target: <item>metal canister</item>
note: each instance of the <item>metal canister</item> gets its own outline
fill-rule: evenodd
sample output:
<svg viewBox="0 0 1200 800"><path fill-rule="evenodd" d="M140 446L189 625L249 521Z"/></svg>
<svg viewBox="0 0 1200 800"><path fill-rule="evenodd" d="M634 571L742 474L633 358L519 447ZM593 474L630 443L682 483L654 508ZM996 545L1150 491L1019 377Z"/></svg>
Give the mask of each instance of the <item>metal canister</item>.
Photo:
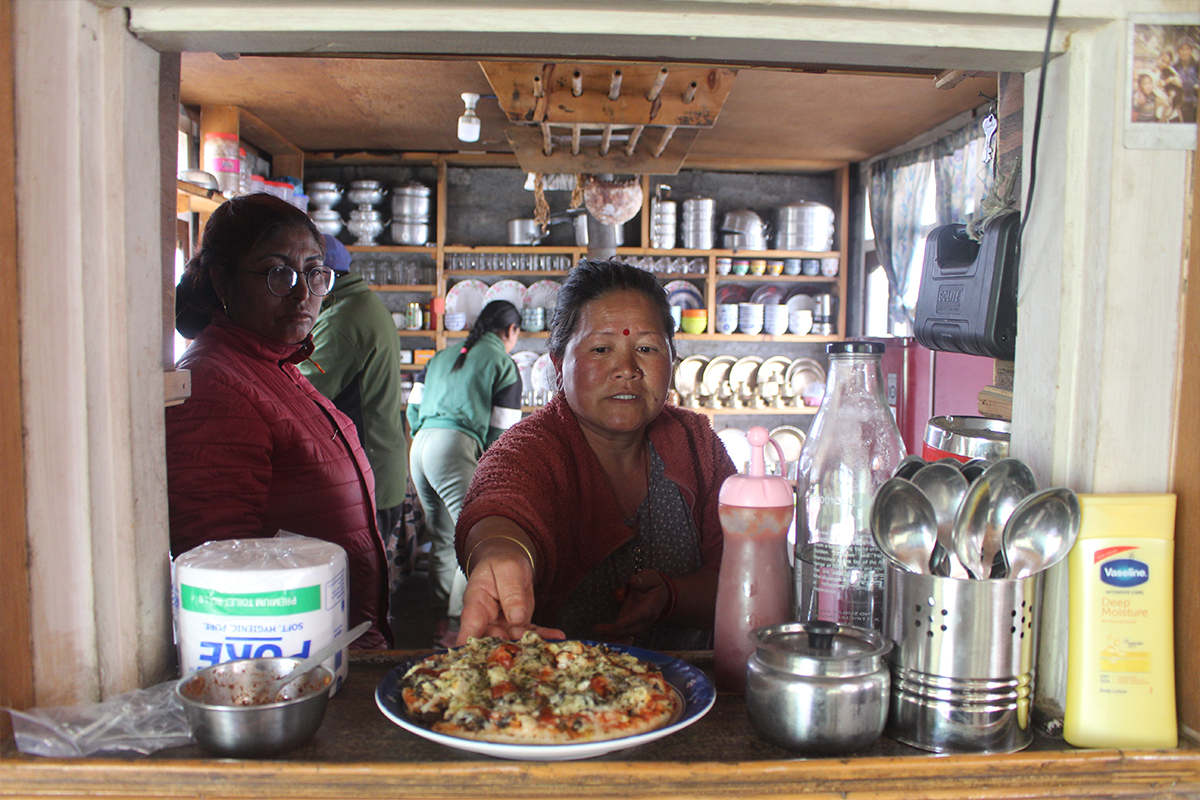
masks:
<svg viewBox="0 0 1200 800"><path fill-rule="evenodd" d="M419 330L423 328L424 320L424 314L421 304L417 302L411 302L407 304L405 314L405 327L409 330Z"/></svg>
<svg viewBox="0 0 1200 800"><path fill-rule="evenodd" d="M805 623L786 623L756 629L750 636L757 649L748 662L746 698L750 719L757 732L768 741L789 749L818 754L839 754L869 746L883 733L888 714L890 675L885 659L893 644L875 631L842 626L824 620Z"/></svg>
<svg viewBox="0 0 1200 800"><path fill-rule="evenodd" d="M931 418L927 423L922 446L922 458L931 462L948 456L963 462L978 458L994 461L1008 457L1011 427L1011 422L983 417L963 416L939 416Z"/></svg>

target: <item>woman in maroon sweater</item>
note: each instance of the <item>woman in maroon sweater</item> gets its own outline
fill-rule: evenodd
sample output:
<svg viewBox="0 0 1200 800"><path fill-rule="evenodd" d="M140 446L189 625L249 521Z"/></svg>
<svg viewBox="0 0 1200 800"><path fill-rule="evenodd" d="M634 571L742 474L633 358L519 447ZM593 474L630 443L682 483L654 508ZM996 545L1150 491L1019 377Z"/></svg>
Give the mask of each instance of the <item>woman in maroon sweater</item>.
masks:
<svg viewBox="0 0 1200 800"><path fill-rule="evenodd" d="M352 422L314 388L295 366L313 352L311 332L323 297L332 288L334 275L324 263L324 240L305 213L276 197L258 194L232 198L211 214L198 255L189 263L177 291L176 328L193 341L177 365L192 372L192 396L165 412L171 552L174 556L210 540L271 537L281 530L330 541L346 550L349 576L349 625L370 619L374 624L353 646L379 649L390 645L386 559L374 512L374 478Z"/></svg>
<svg viewBox="0 0 1200 800"><path fill-rule="evenodd" d="M482 634L515 637L531 626L579 638L598 638L658 649L708 647L723 540L716 507L720 484L736 469L704 416L665 404L674 365L673 322L664 292L652 274L618 262L586 262L570 273L560 291L548 348L562 389L548 406L510 429L482 456L457 526L459 558L469 578L458 642Z"/></svg>

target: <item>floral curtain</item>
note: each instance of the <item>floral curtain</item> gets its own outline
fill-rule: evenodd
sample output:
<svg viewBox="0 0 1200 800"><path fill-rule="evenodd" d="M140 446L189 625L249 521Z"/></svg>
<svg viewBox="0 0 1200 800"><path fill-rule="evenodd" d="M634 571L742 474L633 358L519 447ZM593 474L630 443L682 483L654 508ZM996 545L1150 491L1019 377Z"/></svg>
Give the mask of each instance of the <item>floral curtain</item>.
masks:
<svg viewBox="0 0 1200 800"><path fill-rule="evenodd" d="M991 165L996 161L983 162L987 144L983 123L985 117L981 116L933 144L873 163L868 171L872 227L874 231L877 255L890 284L889 317L896 323L913 324L913 307L905 303L913 277L914 253L923 238L920 218L927 190L930 171L934 176L935 205L938 225L967 221L970 214L978 212L983 198L991 188Z"/></svg>
<svg viewBox="0 0 1200 800"><path fill-rule="evenodd" d="M980 116L967 125L938 141L934 146L935 201L938 225L966 222L969 215L977 215L983 199L991 188L993 159L985 163L984 159L987 143L984 131L984 117Z"/></svg>
<svg viewBox="0 0 1200 800"><path fill-rule="evenodd" d="M909 284L913 251L919 239L921 207L928 183L929 163L933 158L933 147L926 147L872 164L869 171L871 220L875 237L876 253L890 285L889 315L893 322L913 324L912 308L906 306L904 300Z"/></svg>

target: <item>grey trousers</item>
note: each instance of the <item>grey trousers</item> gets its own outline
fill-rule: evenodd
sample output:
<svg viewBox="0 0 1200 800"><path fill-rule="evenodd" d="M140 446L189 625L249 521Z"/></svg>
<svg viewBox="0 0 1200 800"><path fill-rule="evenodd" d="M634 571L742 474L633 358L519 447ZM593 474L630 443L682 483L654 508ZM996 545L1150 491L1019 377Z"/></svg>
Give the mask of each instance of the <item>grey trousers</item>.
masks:
<svg viewBox="0 0 1200 800"><path fill-rule="evenodd" d="M455 527L480 454L480 447L474 438L457 430L437 428L423 428L415 435L410 452L410 474L423 507L431 540L429 568L432 605L435 615L440 618L461 616L466 579L458 565L455 549Z"/></svg>

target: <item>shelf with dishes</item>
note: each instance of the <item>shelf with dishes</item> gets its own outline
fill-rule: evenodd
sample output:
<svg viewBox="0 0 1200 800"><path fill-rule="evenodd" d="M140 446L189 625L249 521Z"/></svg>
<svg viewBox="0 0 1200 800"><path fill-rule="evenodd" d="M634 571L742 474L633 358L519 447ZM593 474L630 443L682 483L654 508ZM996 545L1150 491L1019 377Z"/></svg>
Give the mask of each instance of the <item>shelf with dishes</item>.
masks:
<svg viewBox="0 0 1200 800"><path fill-rule="evenodd" d="M821 363L809 357L791 358L785 355L761 356L745 356L696 354L682 359L676 367L673 384L680 397L680 406L712 414L746 413L813 414L823 395L826 375Z"/></svg>

